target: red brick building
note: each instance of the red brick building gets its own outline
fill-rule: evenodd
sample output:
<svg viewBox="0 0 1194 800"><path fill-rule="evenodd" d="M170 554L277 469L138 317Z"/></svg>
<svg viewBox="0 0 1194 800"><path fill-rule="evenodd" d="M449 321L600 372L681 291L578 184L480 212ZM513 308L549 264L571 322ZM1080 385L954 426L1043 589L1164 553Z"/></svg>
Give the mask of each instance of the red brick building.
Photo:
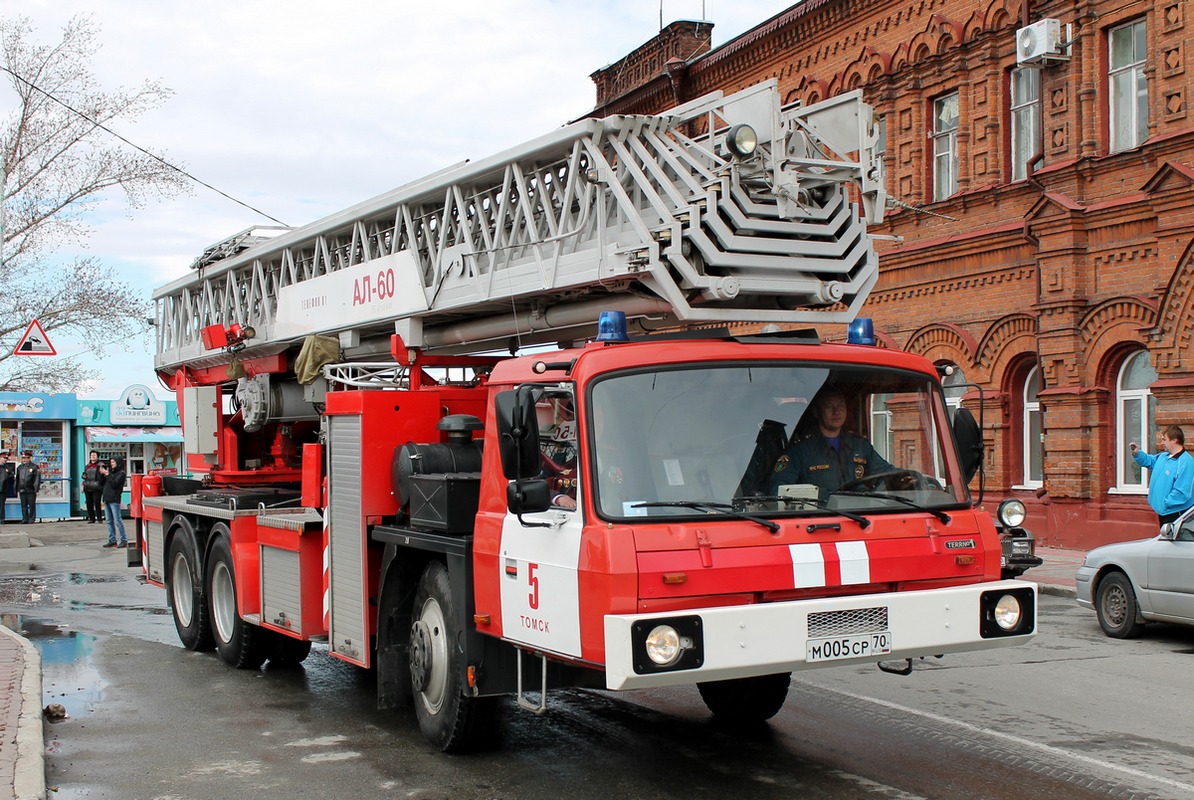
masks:
<svg viewBox="0 0 1194 800"><path fill-rule="evenodd" d="M598 101L592 114L655 112L716 89L733 91L774 77L787 101L808 103L859 87L885 120L888 187L898 201L877 233L899 236L899 243L880 243L880 279L862 313L874 318L880 342L960 366L966 381L983 387L987 504L1011 494L1029 505L1028 524L1047 545L1081 548L1154 534L1156 518L1146 502L1147 476L1128 457L1129 440L1156 451L1158 426L1182 424L1194 449L1194 119L1189 110L1194 73L1185 69L1185 52L1194 53L1194 19L1187 25L1185 0L1094 0L1084 3L953 0L805 0L717 49L709 49L711 23L677 22L616 64L594 73ZM979 392L956 389L967 406L978 412Z"/></svg>

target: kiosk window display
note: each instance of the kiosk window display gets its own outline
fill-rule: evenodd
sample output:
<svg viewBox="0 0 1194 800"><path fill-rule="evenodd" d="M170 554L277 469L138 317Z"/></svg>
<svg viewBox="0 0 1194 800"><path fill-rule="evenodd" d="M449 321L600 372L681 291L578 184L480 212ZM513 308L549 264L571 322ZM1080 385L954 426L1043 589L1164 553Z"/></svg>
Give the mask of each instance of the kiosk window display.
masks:
<svg viewBox="0 0 1194 800"><path fill-rule="evenodd" d="M0 448L9 451L11 462L20 463L19 454L26 450L33 451L32 461L40 468L42 480L38 496L37 516L42 519L56 519L70 516L70 489L72 462L69 445L71 426L75 416L77 398L72 394L56 395L47 394L0 392ZM4 499L5 519L20 519L19 504L10 484L9 496Z"/></svg>

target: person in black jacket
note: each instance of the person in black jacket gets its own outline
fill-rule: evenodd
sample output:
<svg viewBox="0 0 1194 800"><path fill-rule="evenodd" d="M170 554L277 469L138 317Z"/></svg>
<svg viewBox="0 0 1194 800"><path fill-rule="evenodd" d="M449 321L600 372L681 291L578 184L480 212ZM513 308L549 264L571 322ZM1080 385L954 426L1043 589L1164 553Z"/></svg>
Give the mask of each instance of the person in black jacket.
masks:
<svg viewBox="0 0 1194 800"><path fill-rule="evenodd" d="M127 476L125 470L123 458L110 458L108 467L101 467L101 472L104 476L102 491L102 499L108 530L108 540L104 548L127 547L127 538L121 515L121 500ZM116 539L119 532L119 541Z"/></svg>
<svg viewBox="0 0 1194 800"><path fill-rule="evenodd" d="M89 463L84 467L82 474L82 487L86 502L87 523L103 522L104 516L102 498L102 491L104 479L96 451L91 451Z"/></svg>
<svg viewBox="0 0 1194 800"><path fill-rule="evenodd" d="M12 486L15 475L15 465L10 462L9 457L9 451L0 449L0 524L4 524L5 520L5 511L6 501L12 491Z"/></svg>
<svg viewBox="0 0 1194 800"><path fill-rule="evenodd" d="M22 462L17 466L15 479L17 493L20 500L23 524L34 524L36 520L36 500L41 484L40 468L32 460L33 453L30 449L22 452Z"/></svg>

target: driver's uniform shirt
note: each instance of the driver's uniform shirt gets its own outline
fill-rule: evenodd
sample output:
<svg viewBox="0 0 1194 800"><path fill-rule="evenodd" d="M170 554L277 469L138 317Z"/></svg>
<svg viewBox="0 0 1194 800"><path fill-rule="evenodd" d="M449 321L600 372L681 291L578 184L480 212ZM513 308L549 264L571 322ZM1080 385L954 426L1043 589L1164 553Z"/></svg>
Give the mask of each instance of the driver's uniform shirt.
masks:
<svg viewBox="0 0 1194 800"><path fill-rule="evenodd" d="M892 466L880 456L866 439L844 431L837 438L837 446L819 432L810 433L790 444L775 462L769 482L769 494L778 494L778 487L787 484L812 484L829 493L847 483L871 474L893 470Z"/></svg>

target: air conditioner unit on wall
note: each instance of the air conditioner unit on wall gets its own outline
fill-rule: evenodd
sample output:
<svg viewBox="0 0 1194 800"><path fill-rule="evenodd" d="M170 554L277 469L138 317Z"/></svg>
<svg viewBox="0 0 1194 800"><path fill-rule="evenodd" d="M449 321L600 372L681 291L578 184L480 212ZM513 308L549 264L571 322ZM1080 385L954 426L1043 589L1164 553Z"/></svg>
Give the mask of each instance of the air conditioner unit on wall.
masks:
<svg viewBox="0 0 1194 800"><path fill-rule="evenodd" d="M1062 53L1061 27L1058 19L1045 18L1020 29L1016 35L1017 63L1022 64L1035 64L1044 62L1052 57L1060 58Z"/></svg>

